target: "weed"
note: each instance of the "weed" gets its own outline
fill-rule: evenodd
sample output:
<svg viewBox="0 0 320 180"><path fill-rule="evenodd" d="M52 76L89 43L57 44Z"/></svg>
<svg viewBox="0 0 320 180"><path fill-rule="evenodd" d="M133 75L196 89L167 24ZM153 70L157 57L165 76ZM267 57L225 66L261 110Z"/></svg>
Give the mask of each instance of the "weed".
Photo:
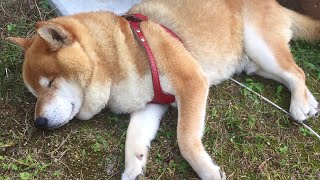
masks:
<svg viewBox="0 0 320 180"><path fill-rule="evenodd" d="M161 155L163 154L158 153L156 156L156 162L160 164L161 164L161 163L164 159L165 158Z"/></svg>
<svg viewBox="0 0 320 180"><path fill-rule="evenodd" d="M7 143L1 142L0 142L0 148L7 148L12 146L15 144L12 142Z"/></svg>
<svg viewBox="0 0 320 180"><path fill-rule="evenodd" d="M101 144L97 142L95 143L91 146L94 152L100 152L101 150Z"/></svg>
<svg viewBox="0 0 320 180"><path fill-rule="evenodd" d="M186 172L190 167L190 166L187 161L183 160L181 160L177 165L176 167L178 171L180 171L182 173Z"/></svg>
<svg viewBox="0 0 320 180"><path fill-rule="evenodd" d="M58 170L54 172L53 175L53 176L57 177L61 176L61 172Z"/></svg>
<svg viewBox="0 0 320 180"><path fill-rule="evenodd" d="M284 167L282 166L287 166L287 161L285 159L281 159L279 163L280 163L280 166Z"/></svg>
<svg viewBox="0 0 320 180"><path fill-rule="evenodd" d="M85 157L87 154L85 149L82 149L81 154L82 157Z"/></svg>
<svg viewBox="0 0 320 180"><path fill-rule="evenodd" d="M32 178L32 175L30 173L26 172L22 172L21 174L20 172L20 178L23 180L28 180Z"/></svg>
<svg viewBox="0 0 320 180"><path fill-rule="evenodd" d="M21 159L7 158L9 157L2 156L0 161L2 169L4 170L4 174L10 173L11 172L15 172L19 173L20 180L21 179L33 179L37 177L44 171L49 167L51 166L51 163L39 163L28 154L25 158Z"/></svg>
<svg viewBox="0 0 320 180"><path fill-rule="evenodd" d="M300 126L299 131L303 136L310 136L311 134L312 133L308 130L302 127L301 128Z"/></svg>
<svg viewBox="0 0 320 180"><path fill-rule="evenodd" d="M250 78L246 78L245 86L246 84L246 86L254 91L255 91L261 94L264 92L264 85L262 83L254 82L254 80ZM260 100L259 100L258 96L252 93L246 89L243 89L242 92L246 98L247 97L248 97L253 100L255 104L259 104Z"/></svg>
<svg viewBox="0 0 320 180"><path fill-rule="evenodd" d="M11 180L11 178L6 176L1 176L0 174L0 180Z"/></svg>
<svg viewBox="0 0 320 180"><path fill-rule="evenodd" d="M284 145L283 145L278 148L278 152L283 155L287 154L288 150L288 147Z"/></svg>
<svg viewBox="0 0 320 180"><path fill-rule="evenodd" d="M166 138L172 138L176 137L176 132L174 131L168 131L163 133Z"/></svg>
<svg viewBox="0 0 320 180"><path fill-rule="evenodd" d="M108 147L107 141L100 135L98 133L96 136L96 142L91 146L93 150L95 153L98 152L99 152Z"/></svg>
<svg viewBox="0 0 320 180"><path fill-rule="evenodd" d="M249 116L248 119L249 126L251 129L255 126L256 122L257 121L255 117L251 116Z"/></svg>
<svg viewBox="0 0 320 180"><path fill-rule="evenodd" d="M214 106L211 110L210 114L212 119L215 119L217 116L217 110Z"/></svg>
<svg viewBox="0 0 320 180"><path fill-rule="evenodd" d="M7 26L7 31L10 33L14 32L15 28L16 30L17 25L12 23L9 23Z"/></svg>
<svg viewBox="0 0 320 180"><path fill-rule="evenodd" d="M278 85L276 91L275 95L276 99L276 102L279 101L283 100L282 99L282 94L283 86L282 85Z"/></svg>
<svg viewBox="0 0 320 180"><path fill-rule="evenodd" d="M320 80L320 62L319 60L320 56L318 52L319 52L320 47L320 43L311 45L308 43L304 41L298 41L294 42L292 47L291 50L295 57L296 61L300 67L304 68L302 69L307 69L311 76L315 77L318 80Z"/></svg>

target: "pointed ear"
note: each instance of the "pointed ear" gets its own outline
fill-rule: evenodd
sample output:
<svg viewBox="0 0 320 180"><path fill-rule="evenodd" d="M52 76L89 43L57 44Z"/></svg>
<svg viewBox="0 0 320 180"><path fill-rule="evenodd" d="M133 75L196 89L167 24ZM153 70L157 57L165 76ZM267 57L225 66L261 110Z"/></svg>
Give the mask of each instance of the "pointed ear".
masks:
<svg viewBox="0 0 320 180"><path fill-rule="evenodd" d="M63 45L70 45L73 41L73 37L71 33L67 31L64 27L56 23L52 22L45 22L41 21L36 24L36 26L37 32L39 36L47 42L50 47L51 52L52 51L56 51L60 49Z"/></svg>
<svg viewBox="0 0 320 180"><path fill-rule="evenodd" d="M31 45L33 41L33 38L23 38L13 37L9 37L5 39L7 40L14 43L15 44L24 50L27 50Z"/></svg>

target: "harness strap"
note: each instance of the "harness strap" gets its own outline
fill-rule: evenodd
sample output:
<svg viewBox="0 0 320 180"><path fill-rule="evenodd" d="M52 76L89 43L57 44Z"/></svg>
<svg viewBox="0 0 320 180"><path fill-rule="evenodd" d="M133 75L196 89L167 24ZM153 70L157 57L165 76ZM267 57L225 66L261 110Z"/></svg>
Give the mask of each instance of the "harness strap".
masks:
<svg viewBox="0 0 320 180"><path fill-rule="evenodd" d="M132 30L142 46L143 46L148 56L150 66L151 70L153 84L154 92L154 97L152 101L149 103L162 104L169 104L175 102L175 98L173 95L169 94L165 94L162 90L160 83L159 75L156 63L153 54L145 37L141 29L140 28L140 23L143 21L149 20L147 19L149 18L141 14L133 14L131 15L124 15L123 17L127 19L130 25ZM163 26L162 26L165 30L173 36L179 39L172 31L167 28Z"/></svg>

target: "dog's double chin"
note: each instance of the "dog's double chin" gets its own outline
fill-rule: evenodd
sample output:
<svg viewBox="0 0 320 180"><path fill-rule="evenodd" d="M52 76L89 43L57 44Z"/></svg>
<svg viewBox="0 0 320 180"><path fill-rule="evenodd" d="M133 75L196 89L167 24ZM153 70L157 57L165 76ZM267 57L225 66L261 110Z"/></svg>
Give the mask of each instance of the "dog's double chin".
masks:
<svg viewBox="0 0 320 180"><path fill-rule="evenodd" d="M75 115L77 119L82 120L88 120L94 115L89 111L85 111L84 109L80 110L79 108L79 110L76 115Z"/></svg>

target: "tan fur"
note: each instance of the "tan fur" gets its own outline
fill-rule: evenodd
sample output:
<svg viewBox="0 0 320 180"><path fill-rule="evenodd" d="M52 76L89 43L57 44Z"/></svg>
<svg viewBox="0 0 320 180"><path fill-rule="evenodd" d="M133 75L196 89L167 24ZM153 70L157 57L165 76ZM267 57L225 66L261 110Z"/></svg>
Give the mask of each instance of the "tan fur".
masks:
<svg viewBox="0 0 320 180"><path fill-rule="evenodd" d="M150 20L141 23L141 27L152 50L160 73L161 86L164 92L175 94L179 112L177 132L179 147L183 156L191 165L202 179L224 179L223 174L218 166L214 164L204 148L201 141L204 125L205 109L209 86L220 82L231 77L234 73L244 71L276 80L286 85L292 92L290 111L295 119L302 121L318 112L318 104L306 86L303 70L296 65L290 52L288 43L293 38L300 38L308 40L319 40L320 34L320 22L303 16L281 7L275 0L262 1L256 0L149 0L141 3L132 8L128 13L141 13L148 16ZM57 123L49 121L49 126L57 127L69 121L76 114L79 119L89 119L106 106L117 113L127 113L146 114L150 111L142 112L153 97L153 90L150 69L145 51L134 36L127 21L123 18L109 12L96 12L56 18L46 22L37 23L37 35L32 39L8 38L26 50L25 59L23 67L23 77L26 85L38 98L35 117L49 116L52 108L58 109L54 102L59 102L72 112L70 117L68 111L52 116L57 119ZM70 96L72 107L69 102L64 101L65 97L61 98L68 89L61 87L66 85L77 92L77 97ZM130 172L141 172L133 162L125 162L130 166L123 177L137 177ZM166 26L179 36L182 43L167 33L159 24ZM49 80L54 80L51 86L47 85ZM144 145L133 149L146 149Z"/></svg>
<svg viewBox="0 0 320 180"><path fill-rule="evenodd" d="M299 14L293 11L289 10L286 9L287 13L292 21L291 29L293 30L293 39L301 39L309 41L319 41L320 39L320 22L317 20L313 19L310 17L302 16Z"/></svg>
<svg viewBox="0 0 320 180"><path fill-rule="evenodd" d="M8 37L7 40L12 42L19 46L24 50L26 50L30 47L33 42L33 38L22 38L12 37Z"/></svg>

